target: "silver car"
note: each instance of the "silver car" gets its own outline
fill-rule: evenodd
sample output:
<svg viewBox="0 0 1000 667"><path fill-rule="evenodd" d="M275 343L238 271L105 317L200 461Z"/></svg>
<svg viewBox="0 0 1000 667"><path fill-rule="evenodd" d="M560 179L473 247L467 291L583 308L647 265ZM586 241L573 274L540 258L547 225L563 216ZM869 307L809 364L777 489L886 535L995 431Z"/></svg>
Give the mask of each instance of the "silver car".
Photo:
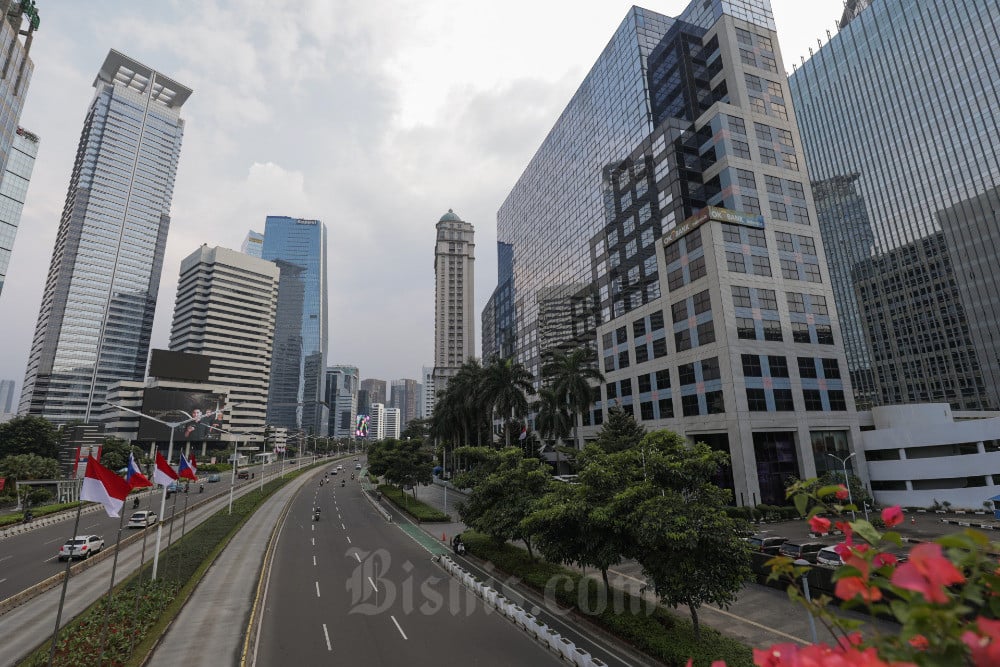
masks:
<svg viewBox="0 0 1000 667"><path fill-rule="evenodd" d="M88 558L92 555L101 551L104 547L104 541L102 537L95 535L86 535L82 536L77 536L66 542L59 550L58 557L60 561L71 560L75 558L82 559Z"/></svg>

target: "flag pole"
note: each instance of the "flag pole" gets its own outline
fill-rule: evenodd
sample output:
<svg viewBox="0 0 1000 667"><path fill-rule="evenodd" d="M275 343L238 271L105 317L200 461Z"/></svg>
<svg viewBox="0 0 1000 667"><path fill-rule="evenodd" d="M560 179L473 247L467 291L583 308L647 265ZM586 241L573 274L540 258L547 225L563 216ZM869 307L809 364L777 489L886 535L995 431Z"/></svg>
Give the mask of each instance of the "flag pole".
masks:
<svg viewBox="0 0 1000 667"><path fill-rule="evenodd" d="M119 553L120 542L124 521L124 502L120 513L120 518L115 546L115 550L109 586L106 598L105 610L101 634L101 648L99 664L103 664L106 645L108 625L111 614L111 605L117 565Z"/></svg>
<svg viewBox="0 0 1000 667"><path fill-rule="evenodd" d="M144 563L148 532L144 526L143 530L142 547L139 567L136 572L135 585L136 593L135 598L133 618L133 625L138 617L139 603L142 587L142 570ZM130 648L129 655L131 656L134 651L135 639L135 631L134 627L130 633ZM152 495L150 497L149 507L152 503Z"/></svg>
<svg viewBox="0 0 1000 667"><path fill-rule="evenodd" d="M70 575L70 568L73 559L69 556L64 573L63 584L59 601L57 614L52 638L48 663L48 667L52 667L54 660L61 620L62 613ZM78 500L78 508L74 523L73 532L70 541L74 538L78 530L82 511L83 500ZM72 548L69 553L72 554Z"/></svg>
<svg viewBox="0 0 1000 667"><path fill-rule="evenodd" d="M162 530L162 524L164 520L165 505L167 490L167 486L164 485L161 499L160 512L157 524L157 529L152 574L151 579L154 580L157 578L158 567ZM170 450L172 451L175 426L170 426ZM154 458L154 466L156 465Z"/></svg>

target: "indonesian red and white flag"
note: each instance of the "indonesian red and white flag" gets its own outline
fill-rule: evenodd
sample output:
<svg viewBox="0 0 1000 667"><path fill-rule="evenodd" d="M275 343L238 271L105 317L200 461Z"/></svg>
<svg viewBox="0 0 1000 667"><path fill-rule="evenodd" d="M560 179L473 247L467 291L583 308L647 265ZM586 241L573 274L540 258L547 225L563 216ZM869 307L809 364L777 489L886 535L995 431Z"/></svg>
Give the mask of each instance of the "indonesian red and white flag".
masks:
<svg viewBox="0 0 1000 667"><path fill-rule="evenodd" d="M80 499L89 501L102 503L108 515L112 517L119 517L124 502L130 490L129 484L122 478L96 461L92 456L88 456L85 474L80 494Z"/></svg>
<svg viewBox="0 0 1000 667"><path fill-rule="evenodd" d="M153 474L153 483L165 486L169 486L174 481L178 480L178 475L172 468L163 456L157 451L155 461L156 463Z"/></svg>

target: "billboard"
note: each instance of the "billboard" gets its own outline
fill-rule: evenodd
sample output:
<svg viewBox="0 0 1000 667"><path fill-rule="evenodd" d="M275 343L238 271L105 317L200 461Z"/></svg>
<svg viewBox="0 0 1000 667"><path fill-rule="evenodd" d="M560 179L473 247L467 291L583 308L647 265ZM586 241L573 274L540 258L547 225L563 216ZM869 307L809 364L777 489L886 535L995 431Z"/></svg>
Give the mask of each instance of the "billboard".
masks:
<svg viewBox="0 0 1000 667"><path fill-rule="evenodd" d="M209 381L210 360L208 356L196 354L177 352L159 349L153 349L151 353L149 375L156 378L201 382Z"/></svg>
<svg viewBox="0 0 1000 667"><path fill-rule="evenodd" d="M364 438L368 437L369 431L370 417L369 415L357 414L355 437Z"/></svg>
<svg viewBox="0 0 1000 667"><path fill-rule="evenodd" d="M222 427L223 423L222 415L226 402L226 394L178 389L148 388L144 391L142 412L165 422L181 422L193 420L174 429L174 442L198 442L219 440L223 432L212 429ZM169 441L171 428L149 419L141 418L137 439L146 440Z"/></svg>
<svg viewBox="0 0 1000 667"><path fill-rule="evenodd" d="M760 229L764 229L764 219L762 215L750 215L719 207L708 206L704 208L696 214L679 223L673 228L664 233L661 244L665 247L670 245L683 236L711 220L742 225Z"/></svg>

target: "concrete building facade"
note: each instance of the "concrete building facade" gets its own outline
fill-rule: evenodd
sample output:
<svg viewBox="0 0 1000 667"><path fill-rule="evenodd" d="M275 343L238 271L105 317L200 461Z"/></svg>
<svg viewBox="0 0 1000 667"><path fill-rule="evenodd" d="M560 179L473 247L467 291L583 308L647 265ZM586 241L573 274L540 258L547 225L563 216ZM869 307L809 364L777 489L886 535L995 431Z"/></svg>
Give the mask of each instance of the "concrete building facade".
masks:
<svg viewBox="0 0 1000 667"><path fill-rule="evenodd" d="M475 254L474 227L450 210L437 222L434 261L435 282L434 393L445 389L450 378L455 376L464 363L475 355L475 337L474 268Z"/></svg>

